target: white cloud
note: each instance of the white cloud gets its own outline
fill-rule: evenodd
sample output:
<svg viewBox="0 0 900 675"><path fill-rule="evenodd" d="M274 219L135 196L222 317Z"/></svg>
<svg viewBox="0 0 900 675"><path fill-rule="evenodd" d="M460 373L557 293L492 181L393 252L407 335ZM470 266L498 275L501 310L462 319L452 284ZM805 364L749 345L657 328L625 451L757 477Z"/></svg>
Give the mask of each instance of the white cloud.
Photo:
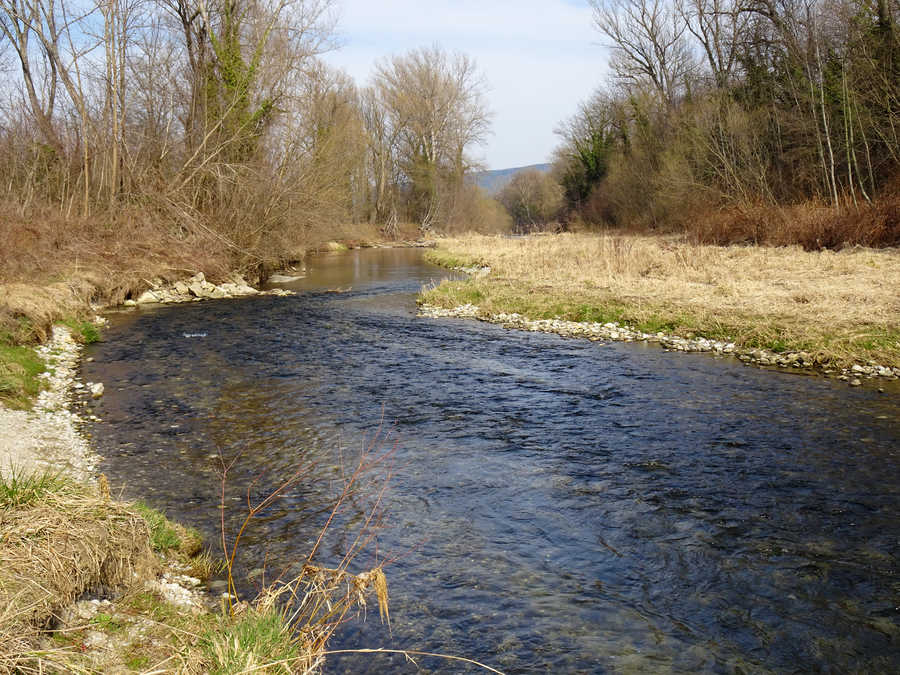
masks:
<svg viewBox="0 0 900 675"><path fill-rule="evenodd" d="M463 51L475 59L489 82L488 102L495 113L492 136L483 151L487 164L494 169L546 161L557 142L552 130L559 122L574 113L578 101L585 99L603 78L605 51L596 44L598 37L591 24L591 13L586 2L558 0L423 0L389 0L385 2L339 0L341 19L337 30L344 46L326 57L331 64L344 68L362 84L369 78L374 62L393 54L436 43L447 49Z"/></svg>

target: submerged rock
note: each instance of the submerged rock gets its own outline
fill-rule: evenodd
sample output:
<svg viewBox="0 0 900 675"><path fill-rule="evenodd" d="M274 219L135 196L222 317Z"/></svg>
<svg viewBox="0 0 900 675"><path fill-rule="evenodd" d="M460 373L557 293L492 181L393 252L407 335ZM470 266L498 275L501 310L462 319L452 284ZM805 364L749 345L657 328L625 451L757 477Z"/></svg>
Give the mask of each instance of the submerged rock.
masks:
<svg viewBox="0 0 900 675"><path fill-rule="evenodd" d="M304 275L296 276L291 276L278 274L274 274L267 279L271 283L290 283L304 278Z"/></svg>

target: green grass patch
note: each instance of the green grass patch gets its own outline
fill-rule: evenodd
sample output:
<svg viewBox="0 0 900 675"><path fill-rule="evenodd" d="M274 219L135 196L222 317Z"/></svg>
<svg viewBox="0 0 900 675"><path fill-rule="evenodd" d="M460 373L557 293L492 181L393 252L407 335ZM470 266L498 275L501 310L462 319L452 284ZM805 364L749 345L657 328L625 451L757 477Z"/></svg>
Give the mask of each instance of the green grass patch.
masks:
<svg viewBox="0 0 900 675"><path fill-rule="evenodd" d="M75 493L75 486L58 472L45 471L41 472L28 472L14 467L0 475L0 509L26 507L34 504L52 494Z"/></svg>
<svg viewBox="0 0 900 675"><path fill-rule="evenodd" d="M221 617L218 626L204 634L200 641L199 647L204 661L205 671L214 675L228 675L244 672L261 664L280 664L266 672L295 672L293 667L303 657L290 626L285 623L280 613L274 610L262 613L251 609L235 618Z"/></svg>
<svg viewBox="0 0 900 675"><path fill-rule="evenodd" d="M44 388L44 383L38 376L46 370L46 365L32 347L13 345L7 342L0 342L0 402L13 409L30 409L34 397Z"/></svg>
<svg viewBox="0 0 900 675"><path fill-rule="evenodd" d="M856 341L859 346L865 349L873 350L900 350L900 330L896 331L889 331L873 330L856 336Z"/></svg>
<svg viewBox="0 0 900 675"><path fill-rule="evenodd" d="M123 628L122 624L111 615L101 612L99 612L91 618L90 623L98 629L108 633L122 632Z"/></svg>
<svg viewBox="0 0 900 675"><path fill-rule="evenodd" d="M91 344L100 341L101 337L100 331L97 325L90 321L74 318L69 318L59 322L69 329L76 340L84 344Z"/></svg>
<svg viewBox="0 0 900 675"><path fill-rule="evenodd" d="M646 333L698 337L733 342L742 348L766 349L776 353L805 352L815 355L818 363L842 366L871 360L884 365L900 364L900 331L862 327L853 335L837 335L815 331L812 327L800 325L790 317L766 316L723 315L701 308L696 310L641 301L626 301L593 289L585 289L567 294L561 290L543 286L534 288L525 283L489 278L455 281L446 280L434 288L423 290L419 301L446 308L467 304L477 305L484 314L515 313L530 319L557 319L582 322L619 323Z"/></svg>
<svg viewBox="0 0 900 675"><path fill-rule="evenodd" d="M193 555L198 552L202 542L202 537L196 530L178 525L168 520L163 513L151 507L141 500L133 504L134 510L146 520L149 526L152 546L156 552L164 554L174 551L181 552L188 556Z"/></svg>
<svg viewBox="0 0 900 675"><path fill-rule="evenodd" d="M144 671L150 664L150 658L144 655L129 655L124 659L124 663L127 668L132 671Z"/></svg>

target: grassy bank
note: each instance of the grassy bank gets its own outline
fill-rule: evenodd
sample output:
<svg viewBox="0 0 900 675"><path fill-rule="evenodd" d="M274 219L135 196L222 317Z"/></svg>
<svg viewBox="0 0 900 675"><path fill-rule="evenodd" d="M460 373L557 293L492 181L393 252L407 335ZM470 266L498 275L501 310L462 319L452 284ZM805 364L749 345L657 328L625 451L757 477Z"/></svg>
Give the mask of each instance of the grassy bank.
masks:
<svg viewBox="0 0 900 675"><path fill-rule="evenodd" d="M0 673L63 672L88 673L123 672L231 673L248 672L284 673L317 672L324 660L327 640L353 607L363 606L370 591L378 596L379 608L386 617L387 597L385 578L379 567L360 575L348 574L343 566L332 570L306 564L296 578L266 587L253 602L239 602L236 597L217 606L202 595L185 589L230 566L202 552L200 534L168 520L164 515L142 503L126 503L111 498L102 476L98 488L76 484L58 474L0 473Z"/></svg>
<svg viewBox="0 0 900 675"><path fill-rule="evenodd" d="M201 576L209 558L197 557L200 547L199 535L166 520L162 515L144 506L115 501L105 494L51 473L29 474L6 469L0 479L0 672L96 672L101 669L152 662L161 640L170 645L178 627L171 621L146 622L133 607L136 597L153 602L155 611L171 605L162 594L148 586L164 566L174 564ZM117 602L104 604L102 612L66 619L66 609L84 594L100 589L115 595ZM152 628L151 639L134 639L126 635L125 623L137 623L139 619ZM129 613L134 621L126 622L123 615ZM87 641L100 648L89 651ZM170 619L179 613L169 607Z"/></svg>
<svg viewBox="0 0 900 675"><path fill-rule="evenodd" d="M900 367L900 251L849 248L842 251L807 252L798 247L716 246L691 244L678 237L605 234L559 234L512 239L476 236L440 240L438 249L426 254L431 261L448 267L490 266L491 274L464 281L446 281L423 294L425 302L446 308L471 302L486 314L517 313L533 319L556 318L578 321L620 322L649 333L659 332L732 341L741 347L760 347L777 352L805 351L822 364L845 365L858 362Z"/></svg>
<svg viewBox="0 0 900 675"><path fill-rule="evenodd" d="M73 672L78 673L135 672L232 673L259 666L262 672L296 672L317 663L321 655L303 647L282 612L275 606L243 606L241 613L215 612L196 602L200 599L166 580L204 579L218 567L209 555L200 553L201 539L198 533L178 525L144 504L115 501L97 491L53 474L26 475L10 473L0 479L0 659L0 672ZM77 600L86 594L104 596L103 600Z"/></svg>
<svg viewBox="0 0 900 675"><path fill-rule="evenodd" d="M50 211L27 219L0 207L0 250L8 254L0 256L0 404L16 409L27 408L42 386L38 376L45 368L32 347L47 340L54 324L62 323L72 328L73 334L88 344L98 338L89 320L95 315L93 307L115 305L138 296L152 286L151 280L168 284L202 271L211 282L225 281L233 272L241 274L252 283L258 283L279 266L302 259L308 251L339 250L388 242L379 228L369 224L351 224L320 230L304 230L291 239L280 241L284 247L266 253L243 251L211 232L203 230L190 232L134 213L124 213L116 217L64 218ZM416 239L418 227L407 223L397 227L393 234L402 241Z"/></svg>

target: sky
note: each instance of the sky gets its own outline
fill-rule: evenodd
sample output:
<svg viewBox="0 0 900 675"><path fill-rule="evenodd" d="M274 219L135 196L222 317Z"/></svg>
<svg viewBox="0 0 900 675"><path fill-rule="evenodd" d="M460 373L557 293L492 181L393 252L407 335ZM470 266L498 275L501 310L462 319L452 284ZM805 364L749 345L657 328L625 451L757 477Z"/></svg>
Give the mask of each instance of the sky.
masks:
<svg viewBox="0 0 900 675"><path fill-rule="evenodd" d="M492 133L485 145L471 152L491 170L548 162L559 141L553 131L558 124L575 113L577 106L604 80L606 53L592 24L592 14L586 0L336 0L339 48L325 55L326 62L343 69L361 85L367 84L376 61L417 48L436 44L449 51L461 51L474 58L489 85L485 96L493 113Z"/></svg>

